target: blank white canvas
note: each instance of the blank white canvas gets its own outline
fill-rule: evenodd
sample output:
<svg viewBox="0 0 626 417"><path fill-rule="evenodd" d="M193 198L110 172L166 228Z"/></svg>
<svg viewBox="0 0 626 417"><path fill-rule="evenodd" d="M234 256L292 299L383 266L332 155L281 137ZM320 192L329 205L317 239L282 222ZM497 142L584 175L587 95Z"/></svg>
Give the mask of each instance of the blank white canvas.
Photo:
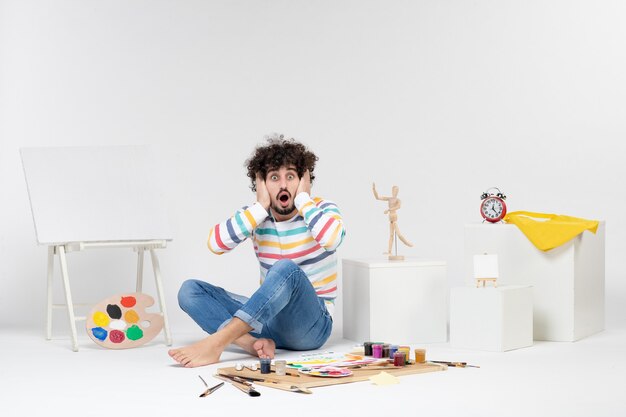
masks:
<svg viewBox="0 0 626 417"><path fill-rule="evenodd" d="M483 255L474 255L474 278L499 278L498 265L498 254L485 254Z"/></svg>
<svg viewBox="0 0 626 417"><path fill-rule="evenodd" d="M22 148L21 153L38 244L55 244L71 242L90 242L143 240L160 239L171 240L167 212L159 178L164 167L159 166L156 149L149 146L92 146L88 147L56 147Z"/></svg>

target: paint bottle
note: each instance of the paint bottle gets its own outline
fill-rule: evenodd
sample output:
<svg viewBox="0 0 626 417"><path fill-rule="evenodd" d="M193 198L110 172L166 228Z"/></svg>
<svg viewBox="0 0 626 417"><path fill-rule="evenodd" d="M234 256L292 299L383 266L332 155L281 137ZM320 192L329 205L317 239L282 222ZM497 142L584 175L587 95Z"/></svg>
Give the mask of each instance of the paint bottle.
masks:
<svg viewBox="0 0 626 417"><path fill-rule="evenodd" d="M394 359L393 357L394 363L393 361L394 366L399 367L403 367L405 364L405 355L403 351L396 351L394 354Z"/></svg>
<svg viewBox="0 0 626 417"><path fill-rule="evenodd" d="M389 358L390 356L390 344L383 344L382 351L382 357L385 358Z"/></svg>
<svg viewBox="0 0 626 417"><path fill-rule="evenodd" d="M373 344L372 347L373 357L376 358L382 358L382 353L383 345L381 344Z"/></svg>
<svg viewBox="0 0 626 417"><path fill-rule="evenodd" d="M394 359L394 355L396 351L397 353L399 346L397 345L390 345L389 352L389 357L390 359Z"/></svg>
<svg viewBox="0 0 626 417"><path fill-rule="evenodd" d="M409 364L410 362L410 347L408 346L399 346L399 348L398 350L404 353L405 357L405 364Z"/></svg>
<svg viewBox="0 0 626 417"><path fill-rule="evenodd" d="M372 356L372 346L373 342L364 342L364 355L367 356Z"/></svg>
<svg viewBox="0 0 626 417"><path fill-rule="evenodd" d="M260 366L261 374L269 374L271 371L271 359L269 358L260 358Z"/></svg>
<svg viewBox="0 0 626 417"><path fill-rule="evenodd" d="M416 349L414 350L415 354L415 363L425 363L426 361L426 350L424 349Z"/></svg>
<svg viewBox="0 0 626 417"><path fill-rule="evenodd" d="M286 375L286 360L275 360L275 372L277 376L282 376Z"/></svg>

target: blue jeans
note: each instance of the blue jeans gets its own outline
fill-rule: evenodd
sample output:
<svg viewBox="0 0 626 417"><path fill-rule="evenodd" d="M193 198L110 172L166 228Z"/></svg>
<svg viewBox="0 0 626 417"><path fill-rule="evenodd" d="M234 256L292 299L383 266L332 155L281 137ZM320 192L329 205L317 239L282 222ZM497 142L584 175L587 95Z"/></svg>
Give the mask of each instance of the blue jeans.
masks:
<svg viewBox="0 0 626 417"><path fill-rule="evenodd" d="M252 327L251 334L255 337L272 339L278 348L294 350L309 350L316 349L323 345L330 335L332 328L332 319L325 306L324 300L318 297L306 274L292 260L282 259L274 264L268 272L264 281L256 292L249 298L232 293L203 281L191 279L184 282L178 294L179 305L203 330L210 334L214 333L226 325L233 317L237 317Z"/></svg>

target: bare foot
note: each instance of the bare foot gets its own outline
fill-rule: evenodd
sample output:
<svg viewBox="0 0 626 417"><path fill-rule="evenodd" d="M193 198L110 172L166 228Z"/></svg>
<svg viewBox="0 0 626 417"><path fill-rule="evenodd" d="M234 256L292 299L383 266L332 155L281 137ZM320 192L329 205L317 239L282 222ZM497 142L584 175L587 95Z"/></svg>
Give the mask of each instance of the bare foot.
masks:
<svg viewBox="0 0 626 417"><path fill-rule="evenodd" d="M212 335L194 344L180 348L168 350L168 353L173 359L183 366L188 368L208 365L218 362L225 347L220 344Z"/></svg>
<svg viewBox="0 0 626 417"><path fill-rule="evenodd" d="M249 353L254 356L265 357L273 358L275 351L275 344L273 340L269 339L262 338L258 339L249 334L246 334L234 341L234 344L240 347Z"/></svg>
<svg viewBox="0 0 626 417"><path fill-rule="evenodd" d="M255 341L253 345L253 349L255 350L257 355L261 358L270 358L270 359L274 358L276 346L274 341L270 339L260 338Z"/></svg>

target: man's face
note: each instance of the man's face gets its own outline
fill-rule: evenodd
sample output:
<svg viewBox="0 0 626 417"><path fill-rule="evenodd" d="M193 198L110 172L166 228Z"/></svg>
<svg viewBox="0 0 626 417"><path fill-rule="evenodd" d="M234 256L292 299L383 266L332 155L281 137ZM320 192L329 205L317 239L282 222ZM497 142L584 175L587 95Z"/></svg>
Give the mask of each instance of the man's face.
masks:
<svg viewBox="0 0 626 417"><path fill-rule="evenodd" d="M282 216L292 214L296 210L294 200L300 181L295 166L291 166L281 167L278 169L269 170L266 175L265 182L271 201L270 206L274 211Z"/></svg>

